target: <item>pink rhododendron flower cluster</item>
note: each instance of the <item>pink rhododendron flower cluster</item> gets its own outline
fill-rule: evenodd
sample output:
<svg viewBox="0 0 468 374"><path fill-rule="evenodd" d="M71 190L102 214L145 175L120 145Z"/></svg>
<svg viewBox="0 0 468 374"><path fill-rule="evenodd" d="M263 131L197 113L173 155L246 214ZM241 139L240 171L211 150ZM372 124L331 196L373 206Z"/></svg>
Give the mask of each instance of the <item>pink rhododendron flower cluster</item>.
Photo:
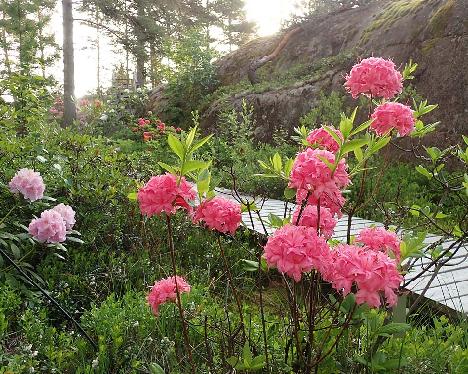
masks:
<svg viewBox="0 0 468 374"><path fill-rule="evenodd" d="M389 99L402 92L402 76L398 70L396 70L395 65L391 60L386 60L382 58L371 57L362 60L361 62L353 66L350 72L346 77L345 87L351 94L353 98L357 98L361 94L370 95L375 98L380 97Z"/></svg>
<svg viewBox="0 0 468 374"><path fill-rule="evenodd" d="M311 133L307 137L307 141L315 148L319 147L329 151L335 154L339 149L339 145L333 137L322 127L309 132ZM337 129L331 128L337 135L337 136L343 140L343 136L341 132Z"/></svg>
<svg viewBox="0 0 468 374"><path fill-rule="evenodd" d="M218 231L222 233L229 233L234 234L240 224L242 218L241 213L241 208L239 204L233 201L220 197L214 197L213 199L207 200L201 203L195 211L194 220L196 222L203 221L210 229Z"/></svg>
<svg viewBox="0 0 468 374"><path fill-rule="evenodd" d="M370 117L374 120L370 126L379 136L386 134L395 128L401 137L409 134L415 129L415 119L411 108L402 104L394 102L386 102L386 103L379 105Z"/></svg>
<svg viewBox="0 0 468 374"><path fill-rule="evenodd" d="M335 155L327 150L315 149L307 148L306 150L298 154L294 162L290 176L289 185L290 188L311 190L319 189L324 186L331 187L332 184L339 188L347 186L350 182L347 171L347 166L344 159L340 160L336 169L332 176L332 172L322 159L326 160L332 164L335 162Z"/></svg>
<svg viewBox="0 0 468 374"><path fill-rule="evenodd" d="M269 267L275 267L281 272L286 274L292 278L297 282L300 281L303 272L307 272L314 268L321 270L329 252L329 248L325 240L321 237L317 235L316 230L310 227L302 226L286 225L276 231L273 235L269 237L268 241L264 248L266 261Z"/></svg>
<svg viewBox="0 0 468 374"><path fill-rule="evenodd" d="M76 222L75 217L75 213L71 206L66 205L62 203L51 209L56 212L57 212L61 215L63 220L64 220L66 227L67 230L71 230Z"/></svg>
<svg viewBox="0 0 468 374"><path fill-rule="evenodd" d="M57 211L52 210L46 210L42 212L40 218L33 219L29 225L28 231L34 238L40 242L54 243L63 242L66 240L66 224L61 214Z"/></svg>
<svg viewBox="0 0 468 374"><path fill-rule="evenodd" d="M34 170L23 168L18 171L14 176L9 183L9 188L12 193L21 193L25 199L32 201L38 200L42 198L45 190L45 185L41 176L39 172L35 172Z"/></svg>
<svg viewBox="0 0 468 374"><path fill-rule="evenodd" d="M330 282L334 288L346 295L350 293L353 285L357 286L356 302L360 304L365 303L372 307L379 307L381 304L381 296L385 296L386 302L389 306L395 305L397 298L396 292L403 278L401 274L399 274L395 260L389 258L386 254L363 247L342 244L334 248L331 253L331 259L329 260L327 268L323 270L322 275L325 280Z"/></svg>
<svg viewBox="0 0 468 374"><path fill-rule="evenodd" d="M144 127L150 124L151 121L148 119L143 118L139 118L137 121L137 122L140 127Z"/></svg>
<svg viewBox="0 0 468 374"><path fill-rule="evenodd" d="M357 242L362 244L367 247L375 251L381 251L387 254L392 253L395 258L399 261L400 257L400 240L395 232L388 231L381 227L376 227L372 228L366 228L360 231L356 239Z"/></svg>
<svg viewBox="0 0 468 374"><path fill-rule="evenodd" d="M159 306L167 302L176 302L177 300L176 282L179 294L184 293L190 293L191 287L185 280L185 279L179 276L173 276L156 282L155 283L147 297L147 302L151 307L154 315L158 316L159 310Z"/></svg>
<svg viewBox="0 0 468 374"><path fill-rule="evenodd" d="M297 222L301 208L299 204L295 210L292 218L292 222L294 225L311 227L317 230L318 216L318 210L317 205L307 205L303 210L299 222ZM326 239L330 239L333 234L337 222L330 210L328 208L321 206L320 209L320 226L319 224L320 234Z"/></svg>
<svg viewBox="0 0 468 374"><path fill-rule="evenodd" d="M138 192L137 197L141 212L148 217L161 214L163 211L167 214L171 214L175 213L177 208L180 207L190 210L189 202L194 200L196 196L196 193L191 184L186 181L184 177L181 178L179 185L177 183L177 177L167 172L166 174L152 177L145 186L142 187Z"/></svg>

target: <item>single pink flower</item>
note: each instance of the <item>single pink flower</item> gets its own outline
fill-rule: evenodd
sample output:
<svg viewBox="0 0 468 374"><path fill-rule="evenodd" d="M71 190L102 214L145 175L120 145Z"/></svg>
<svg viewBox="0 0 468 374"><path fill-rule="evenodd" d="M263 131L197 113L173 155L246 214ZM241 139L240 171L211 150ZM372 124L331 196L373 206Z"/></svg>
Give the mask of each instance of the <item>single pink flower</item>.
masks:
<svg viewBox="0 0 468 374"><path fill-rule="evenodd" d="M18 171L9 183L9 188L12 193L20 193L27 199L31 201L35 201L43 198L43 196L45 189L45 185L41 176L39 172L35 172L34 170L23 168Z"/></svg>
<svg viewBox="0 0 468 374"><path fill-rule="evenodd" d="M316 205L307 205L303 210L298 224L297 221L301 207L302 206L298 205L295 210L292 219L292 224L301 226L305 226L310 227L317 230L318 213L318 209ZM320 234L326 239L330 239L332 236L337 222L334 218L329 208L321 206L320 209Z"/></svg>
<svg viewBox="0 0 468 374"><path fill-rule="evenodd" d="M333 137L322 127L310 132L307 138L307 142L308 142L315 148L321 148L329 151L335 154L339 149L339 145ZM335 132L342 141L344 139L342 134L338 129L331 128L333 132Z"/></svg>
<svg viewBox="0 0 468 374"><path fill-rule="evenodd" d="M415 124L415 119L411 108L402 104L394 102L386 102L386 103L379 105L370 117L374 120L370 126L379 136L385 135L393 129L396 128L400 136L404 136L409 134L414 130Z"/></svg>
<svg viewBox="0 0 468 374"><path fill-rule="evenodd" d="M269 237L268 241L264 248L265 252L265 258L269 267L275 267L282 273L286 274L297 282L301 279L302 273L308 272L313 268L320 271L324 264L328 262L329 254L329 248L325 240L321 237L317 236L316 230L310 227L302 226L286 225L276 231L273 235Z"/></svg>
<svg viewBox="0 0 468 374"><path fill-rule="evenodd" d="M242 218L240 205L233 201L220 197L213 197L215 198L202 202L197 208L194 217L194 222L203 221L210 229L218 231L222 233L229 233L234 234L241 222Z"/></svg>
<svg viewBox="0 0 468 374"><path fill-rule="evenodd" d="M381 251L387 254L392 253L395 258L399 261L400 255L400 240L395 232L388 231L381 227L375 227L371 228L366 228L360 231L356 239L357 242L363 244L367 247L375 251Z"/></svg>
<svg viewBox="0 0 468 374"><path fill-rule="evenodd" d="M395 65L392 61L381 58L370 57L362 60L361 62L353 66L350 72L346 77L346 82L344 85L353 98L357 98L361 94L369 95L375 98L380 97L389 99L402 92L402 76L398 70L396 70Z"/></svg>
<svg viewBox="0 0 468 374"><path fill-rule="evenodd" d="M33 219L29 225L28 231L34 238L40 242L54 243L63 242L66 240L66 224L60 213L56 211L52 210L46 210L41 213L40 218Z"/></svg>
<svg viewBox="0 0 468 374"><path fill-rule="evenodd" d="M185 293L189 293L192 287L186 282L184 278L177 276L176 277L172 276L162 280L155 282L150 292L147 297L147 302L151 307L154 315L158 316L159 312L159 306L167 302L177 302L177 294L176 287L178 288L179 294Z"/></svg>
<svg viewBox="0 0 468 374"><path fill-rule="evenodd" d="M314 190L323 188L323 186L329 186L332 181L339 189L346 186L351 183L348 174L346 170L347 166L344 159L340 160L333 174L331 170L323 160L327 160L332 165L335 161L335 155L329 151L325 150L307 148L306 150L298 154L293 165L289 180L289 187L296 189Z"/></svg>
<svg viewBox="0 0 468 374"><path fill-rule="evenodd" d="M71 206L66 205L62 203L51 209L51 210L59 213L62 217L65 222L67 230L71 230L76 222L75 217L75 213Z"/></svg>
<svg viewBox="0 0 468 374"><path fill-rule="evenodd" d="M178 127L174 130L178 133L179 133L183 130L179 127Z"/></svg>
<svg viewBox="0 0 468 374"><path fill-rule="evenodd" d="M145 186L142 187L138 192L137 197L142 214L150 217L154 215L158 215L164 212L167 214L171 214L175 213L178 207L188 208L189 206L188 202L194 200L196 196L196 193L191 184L186 181L184 177L181 178L179 185L177 185L177 177L171 174L167 173L166 174L152 177Z"/></svg>

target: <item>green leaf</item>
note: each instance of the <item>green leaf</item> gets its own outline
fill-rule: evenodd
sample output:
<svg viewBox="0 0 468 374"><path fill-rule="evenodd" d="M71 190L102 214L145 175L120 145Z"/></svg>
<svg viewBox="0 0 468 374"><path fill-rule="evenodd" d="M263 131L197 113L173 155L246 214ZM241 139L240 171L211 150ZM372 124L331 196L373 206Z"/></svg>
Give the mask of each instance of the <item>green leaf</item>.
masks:
<svg viewBox="0 0 468 374"><path fill-rule="evenodd" d="M190 149L196 134L197 130L197 126L196 126L192 128L187 135L186 139L185 140L185 145L186 149Z"/></svg>
<svg viewBox="0 0 468 374"><path fill-rule="evenodd" d="M196 160L189 160L184 163L181 172L182 176L192 171L209 168L208 167L211 165L211 161L205 162L206 161Z"/></svg>
<svg viewBox="0 0 468 374"><path fill-rule="evenodd" d="M21 257L21 251L15 243L11 242L10 243L10 247L13 255L16 259L20 259Z"/></svg>
<svg viewBox="0 0 468 374"><path fill-rule="evenodd" d="M342 143L342 140L337 134L334 129L328 126L323 126L323 129L338 143L341 147Z"/></svg>
<svg viewBox="0 0 468 374"><path fill-rule="evenodd" d="M335 165L329 161L324 157L319 155L317 155L317 159L318 158L327 165L327 166L332 172L335 168Z"/></svg>
<svg viewBox="0 0 468 374"><path fill-rule="evenodd" d="M426 168L421 165L419 165L415 167L416 171L429 179L432 179L433 176L432 175Z"/></svg>
<svg viewBox="0 0 468 374"><path fill-rule="evenodd" d="M79 244L83 244L86 243L82 240L78 238L70 236L67 236L67 240L74 242L81 243Z"/></svg>
<svg viewBox="0 0 468 374"><path fill-rule="evenodd" d="M363 160L363 153L361 148L357 148L353 150L355 156L358 161L358 162L362 162Z"/></svg>
<svg viewBox="0 0 468 374"><path fill-rule="evenodd" d="M192 153L196 150L200 148L212 138L213 134L210 135L204 138L195 144L190 150L191 154Z"/></svg>
<svg viewBox="0 0 468 374"><path fill-rule="evenodd" d="M255 357L254 357L250 365L250 370L258 370L262 369L265 365L265 357L264 355L260 355Z"/></svg>
<svg viewBox="0 0 468 374"><path fill-rule="evenodd" d="M149 370L151 374L165 374L165 372L163 368L158 364L157 363L153 363L149 365Z"/></svg>
<svg viewBox="0 0 468 374"><path fill-rule="evenodd" d="M197 183L197 189L199 194L202 195L207 192L209 191L209 187L211 178L211 174L208 168L204 168L206 169L202 169L198 176Z"/></svg>
<svg viewBox="0 0 468 374"><path fill-rule="evenodd" d="M185 147L183 143L175 136L173 134L169 133L168 138L168 143L173 152L174 152L182 161L185 155Z"/></svg>
<svg viewBox="0 0 468 374"><path fill-rule="evenodd" d="M177 168L167 164L163 162L158 162L159 166L165 170L171 173L172 174L176 175L177 173Z"/></svg>
<svg viewBox="0 0 468 374"><path fill-rule="evenodd" d="M285 223L284 223L283 219L276 215L272 213L271 212L268 216L268 222L271 227L275 228L279 228L283 226L284 226Z"/></svg>
<svg viewBox="0 0 468 374"><path fill-rule="evenodd" d="M282 159L280 154L279 153L275 153L271 160L271 161L274 171L278 173L279 175L282 171Z"/></svg>
<svg viewBox="0 0 468 374"><path fill-rule="evenodd" d="M448 215L443 213L444 212L438 212L435 216L436 219L443 219L447 217L448 217Z"/></svg>
<svg viewBox="0 0 468 374"><path fill-rule="evenodd" d="M359 149L365 145L368 144L368 140L366 139L355 139L345 142L342 148L342 154L346 154L355 150L355 149Z"/></svg>
<svg viewBox="0 0 468 374"><path fill-rule="evenodd" d="M409 330L411 326L409 324L403 323L392 323L382 326L375 331L375 335L385 336L389 336L395 334L400 334Z"/></svg>
<svg viewBox="0 0 468 374"><path fill-rule="evenodd" d="M252 361L252 355L248 341L246 341L243 348L242 357L245 365L249 367Z"/></svg>
<svg viewBox="0 0 468 374"><path fill-rule="evenodd" d="M130 201L137 201L137 192L132 192L128 194L127 197Z"/></svg>
<svg viewBox="0 0 468 374"><path fill-rule="evenodd" d="M259 265L257 261L248 260L246 259L242 259L243 264L244 262L243 270L249 272L254 272L258 271Z"/></svg>
<svg viewBox="0 0 468 374"><path fill-rule="evenodd" d="M356 135L357 134L362 131L367 129L372 123L375 120L373 119L369 119L369 120L365 122L360 125L355 129L351 132L350 136Z"/></svg>

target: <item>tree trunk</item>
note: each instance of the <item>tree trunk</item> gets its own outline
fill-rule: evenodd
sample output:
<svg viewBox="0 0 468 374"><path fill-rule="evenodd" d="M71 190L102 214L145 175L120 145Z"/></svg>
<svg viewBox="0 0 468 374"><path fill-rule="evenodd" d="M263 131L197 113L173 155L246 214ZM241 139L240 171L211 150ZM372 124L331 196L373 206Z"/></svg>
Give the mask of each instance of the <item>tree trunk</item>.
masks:
<svg viewBox="0 0 468 374"><path fill-rule="evenodd" d="M145 16L145 12L144 3L142 0L137 0L137 12L138 18L140 22L136 27L137 46L136 47L136 71L137 87L143 87L145 83L145 67L146 59L145 42L146 40L144 30L142 25L141 27L141 19Z"/></svg>
<svg viewBox="0 0 468 374"><path fill-rule="evenodd" d="M72 0L62 0L63 18L63 53L64 75L64 97L63 99L64 103L63 126L70 126L76 118L76 109L74 99L74 92L75 88L74 81L74 59L73 36L73 21Z"/></svg>

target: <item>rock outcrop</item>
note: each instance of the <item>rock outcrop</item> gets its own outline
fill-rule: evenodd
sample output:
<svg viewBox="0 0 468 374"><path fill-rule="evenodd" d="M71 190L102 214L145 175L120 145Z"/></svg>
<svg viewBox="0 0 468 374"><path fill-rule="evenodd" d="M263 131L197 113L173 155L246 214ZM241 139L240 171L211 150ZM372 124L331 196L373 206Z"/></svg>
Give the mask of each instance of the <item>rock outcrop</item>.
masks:
<svg viewBox="0 0 468 374"><path fill-rule="evenodd" d="M320 91L328 92L335 90L343 92L343 76L358 59L372 55L393 59L396 64L402 66L411 59L419 64L415 79L412 83L419 94L428 99L430 103L439 103L439 109L430 119L442 121L437 133L431 141L443 142L459 138L459 134L468 132L468 126L465 118L468 113L467 54L468 0L374 0L369 5L317 18L302 25L302 31L293 35L276 59L259 69L260 83L250 87L246 81L250 62L272 52L281 39L281 35L257 39L217 61L217 70L220 83L225 93L221 96L212 95L213 101L204 107L201 117L201 126L211 131L215 130L219 112L229 104L240 108L243 99L254 106L256 119L256 137L267 142L278 127L290 130L298 124L299 118L316 106ZM226 94L232 86L232 94Z"/></svg>

